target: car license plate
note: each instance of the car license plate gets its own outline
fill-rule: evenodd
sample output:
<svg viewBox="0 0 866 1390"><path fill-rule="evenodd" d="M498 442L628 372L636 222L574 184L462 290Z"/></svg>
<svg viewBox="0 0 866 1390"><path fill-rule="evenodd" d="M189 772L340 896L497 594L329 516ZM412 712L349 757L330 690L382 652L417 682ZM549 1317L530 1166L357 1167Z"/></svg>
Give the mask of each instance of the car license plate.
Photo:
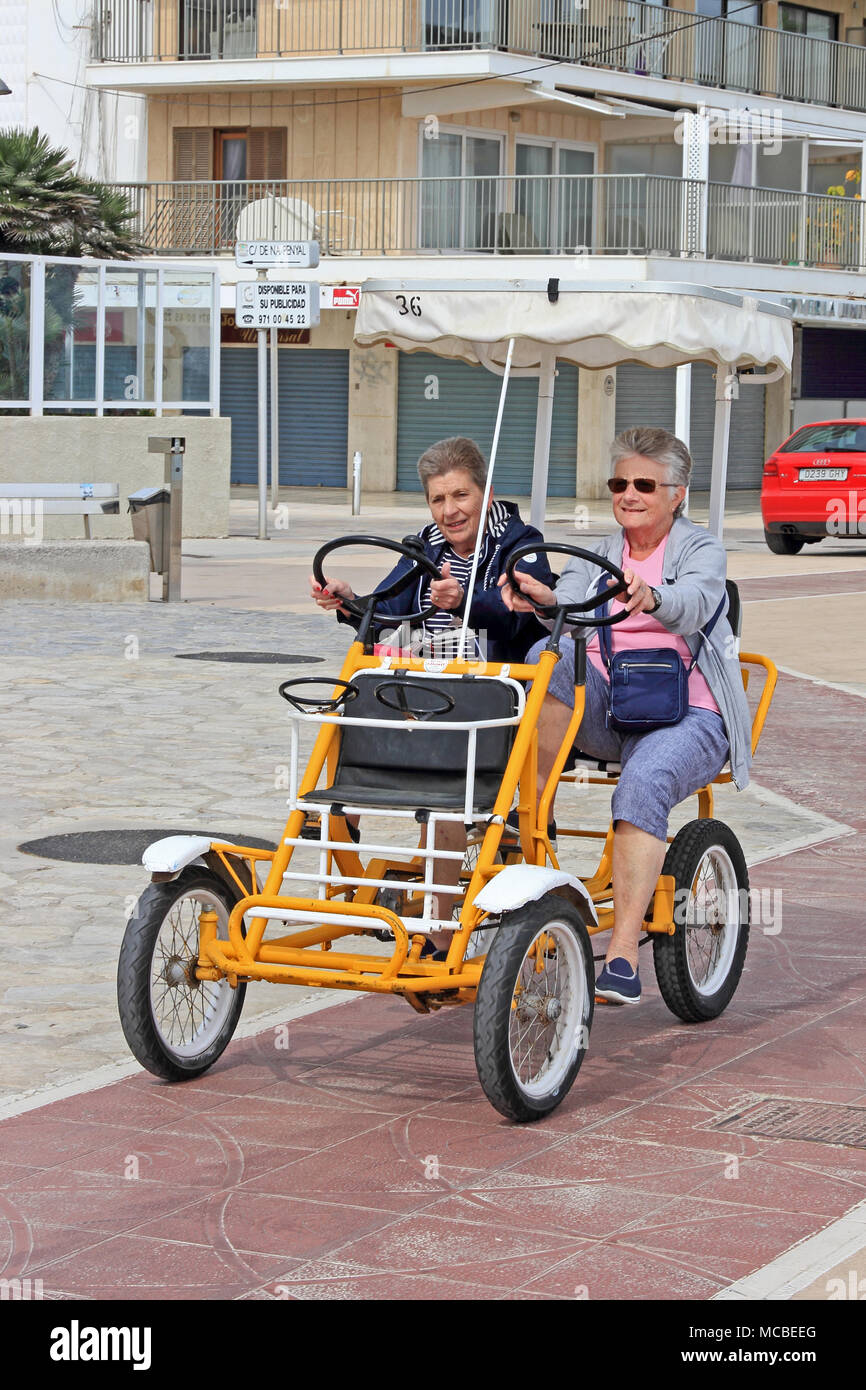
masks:
<svg viewBox="0 0 866 1390"><path fill-rule="evenodd" d="M844 481L847 477L848 468L800 468L799 473L799 480L804 481L818 480L835 481Z"/></svg>

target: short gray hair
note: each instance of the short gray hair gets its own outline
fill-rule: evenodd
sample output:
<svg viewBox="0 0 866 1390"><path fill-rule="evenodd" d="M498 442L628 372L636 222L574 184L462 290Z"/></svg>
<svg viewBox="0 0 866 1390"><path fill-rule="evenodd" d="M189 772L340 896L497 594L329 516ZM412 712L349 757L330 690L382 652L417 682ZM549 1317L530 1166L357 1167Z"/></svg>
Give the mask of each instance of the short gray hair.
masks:
<svg viewBox="0 0 866 1390"><path fill-rule="evenodd" d="M636 455L647 458L668 470L669 482L688 489L693 465L691 456L685 444L671 432L661 427L634 427L621 432L613 441L610 452L611 465L614 469L623 459ZM684 502L675 509L674 517L681 516Z"/></svg>
<svg viewBox="0 0 866 1390"><path fill-rule="evenodd" d="M418 461L418 475L426 496L432 479L457 469L465 470L481 490L485 488L487 476L487 465L481 450L473 440L463 437L453 437L436 442L427 449Z"/></svg>

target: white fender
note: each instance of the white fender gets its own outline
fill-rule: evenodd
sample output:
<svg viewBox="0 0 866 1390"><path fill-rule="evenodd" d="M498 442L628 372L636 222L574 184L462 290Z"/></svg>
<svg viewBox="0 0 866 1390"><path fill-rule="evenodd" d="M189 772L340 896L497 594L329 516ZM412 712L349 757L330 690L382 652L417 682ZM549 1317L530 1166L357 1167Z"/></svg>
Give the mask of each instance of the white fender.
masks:
<svg viewBox="0 0 866 1390"><path fill-rule="evenodd" d="M475 905L492 914L498 914L518 908L531 901L537 900L557 887L569 886L576 890L586 902L596 923L598 919L596 908L582 881L578 878L561 870L524 863L505 867L492 878L474 899Z"/></svg>
<svg viewBox="0 0 866 1390"><path fill-rule="evenodd" d="M168 836L149 845L142 856L142 865L152 873L167 873L176 874L209 851L211 844L211 837L188 835Z"/></svg>

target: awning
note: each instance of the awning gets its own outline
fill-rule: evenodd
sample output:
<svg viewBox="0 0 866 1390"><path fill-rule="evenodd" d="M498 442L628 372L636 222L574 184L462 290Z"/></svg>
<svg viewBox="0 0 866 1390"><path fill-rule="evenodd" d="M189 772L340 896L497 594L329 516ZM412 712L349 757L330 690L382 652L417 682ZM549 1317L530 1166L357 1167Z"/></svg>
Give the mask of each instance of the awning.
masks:
<svg viewBox="0 0 866 1390"><path fill-rule="evenodd" d="M406 352L426 350L475 364L503 366L510 337L515 339L514 367L538 368L550 352L583 368L605 369L627 361L663 368L701 360L717 366L792 368L792 329L790 312L777 303L720 290L670 283L611 282L600 287L597 282L493 281L474 286L469 280L461 282L366 281L356 321L355 341L364 347L389 341Z"/></svg>

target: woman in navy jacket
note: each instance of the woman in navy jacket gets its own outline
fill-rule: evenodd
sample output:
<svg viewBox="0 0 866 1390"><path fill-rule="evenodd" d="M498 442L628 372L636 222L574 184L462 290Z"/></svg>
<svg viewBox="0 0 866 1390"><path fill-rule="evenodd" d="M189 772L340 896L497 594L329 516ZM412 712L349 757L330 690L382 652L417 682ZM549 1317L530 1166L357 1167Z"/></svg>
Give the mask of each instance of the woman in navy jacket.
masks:
<svg viewBox="0 0 866 1390"><path fill-rule="evenodd" d="M456 653L457 638L464 618L466 597L483 503L487 468L478 446L469 439L458 437L437 442L419 459L418 472L434 520L419 532L426 556L438 567L441 577L437 582L419 574L418 582L396 597L382 602L376 615L394 615L396 629L401 617L428 607L432 613L423 626L423 655L446 657ZM547 634L532 614L508 611L498 586L510 553L517 547L544 541L540 531L522 522L516 505L490 497L468 626L480 639L473 652L470 644L466 655L491 661L521 661L530 647ZM337 612L338 620L358 627L358 620L342 607L341 599L355 597L348 582L328 576L323 590L311 576L312 596L322 609ZM521 568L549 586L554 582L544 553L522 559ZM379 587L385 588L411 568L411 562L403 557Z"/></svg>

